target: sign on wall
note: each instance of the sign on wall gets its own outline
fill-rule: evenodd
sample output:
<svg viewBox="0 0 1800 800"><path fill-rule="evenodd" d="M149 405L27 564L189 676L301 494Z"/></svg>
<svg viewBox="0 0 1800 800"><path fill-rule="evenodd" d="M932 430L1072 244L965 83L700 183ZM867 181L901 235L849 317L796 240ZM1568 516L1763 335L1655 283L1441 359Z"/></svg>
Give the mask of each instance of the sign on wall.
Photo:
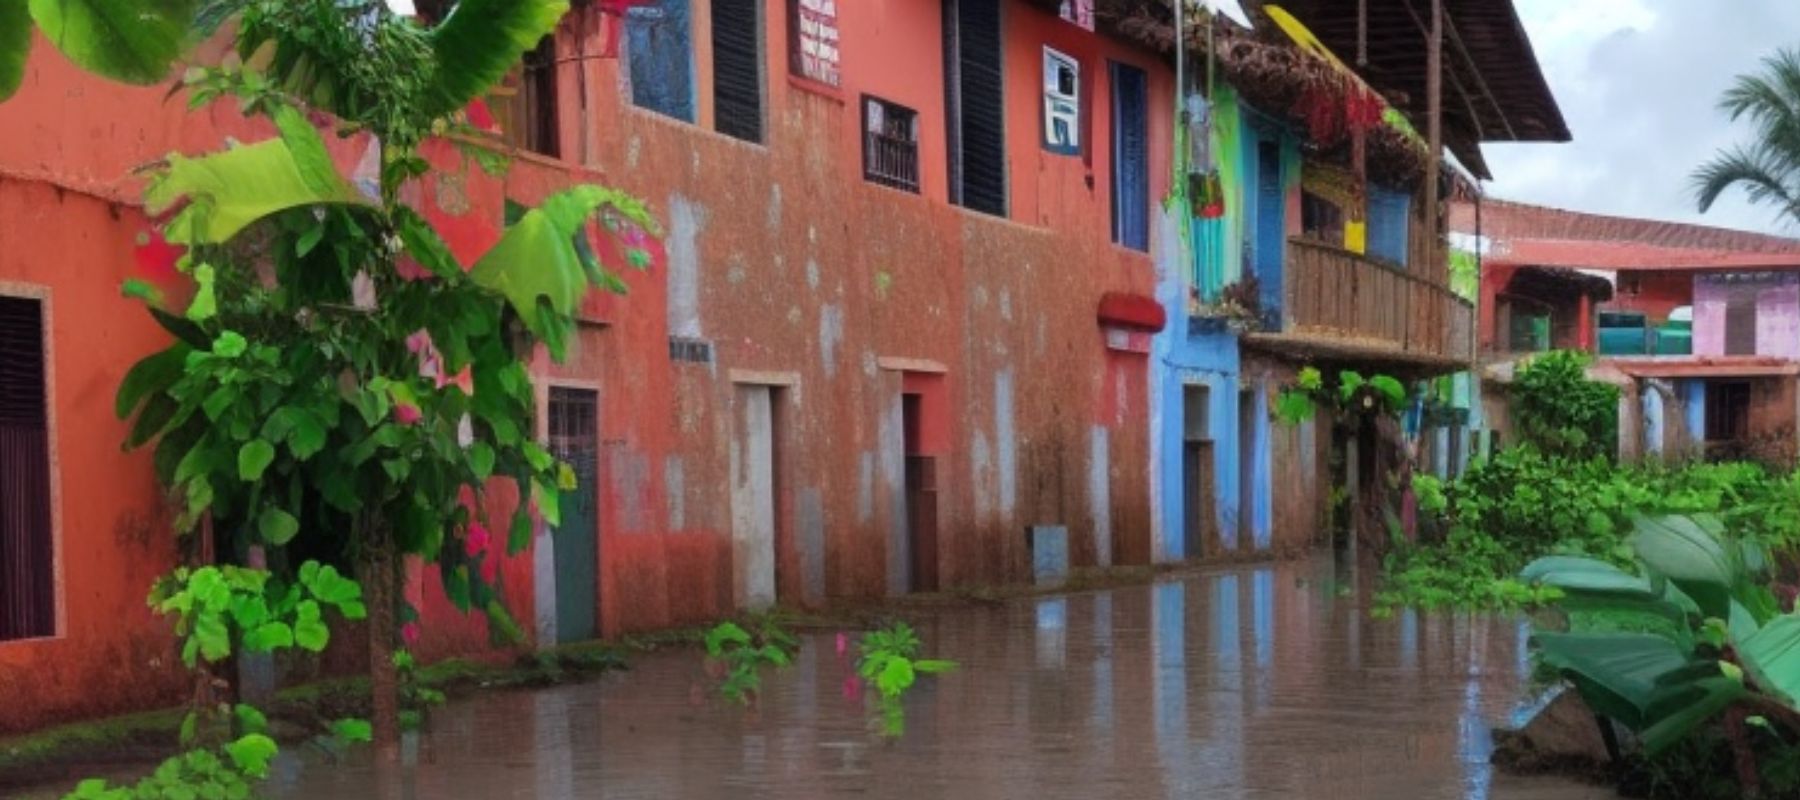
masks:
<svg viewBox="0 0 1800 800"><path fill-rule="evenodd" d="M1060 16L1066 20L1076 24L1088 31L1095 31L1093 0L1062 0Z"/></svg>
<svg viewBox="0 0 1800 800"><path fill-rule="evenodd" d="M840 86L839 33L837 21L836 0L795 0L798 51L794 55L796 72L806 78L835 87Z"/></svg>

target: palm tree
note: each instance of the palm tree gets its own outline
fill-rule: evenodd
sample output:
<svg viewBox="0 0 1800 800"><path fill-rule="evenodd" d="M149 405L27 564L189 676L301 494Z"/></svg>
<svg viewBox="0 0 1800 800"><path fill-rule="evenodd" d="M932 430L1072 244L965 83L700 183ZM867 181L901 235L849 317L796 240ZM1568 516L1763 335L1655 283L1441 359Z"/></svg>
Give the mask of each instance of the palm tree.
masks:
<svg viewBox="0 0 1800 800"><path fill-rule="evenodd" d="M1734 85L1722 96L1718 106L1735 121L1746 118L1756 126L1756 141L1723 150L1693 173L1692 182L1700 211L1708 211L1725 190L1741 184L1751 202L1775 206L1780 217L1791 223L1800 223L1800 50L1784 48L1763 60L1761 73L1738 76Z"/></svg>

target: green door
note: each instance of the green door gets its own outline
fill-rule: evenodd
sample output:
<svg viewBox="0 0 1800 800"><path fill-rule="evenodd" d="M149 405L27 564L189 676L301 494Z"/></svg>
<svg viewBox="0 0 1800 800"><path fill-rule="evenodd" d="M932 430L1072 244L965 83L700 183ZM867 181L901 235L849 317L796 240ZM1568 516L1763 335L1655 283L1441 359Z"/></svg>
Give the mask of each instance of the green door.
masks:
<svg viewBox="0 0 1800 800"><path fill-rule="evenodd" d="M549 437L552 454L572 467L578 481L577 489L561 493L561 525L553 533L555 571L557 638L559 643L597 639L599 538L597 507L597 393L591 390L552 387L549 400Z"/></svg>

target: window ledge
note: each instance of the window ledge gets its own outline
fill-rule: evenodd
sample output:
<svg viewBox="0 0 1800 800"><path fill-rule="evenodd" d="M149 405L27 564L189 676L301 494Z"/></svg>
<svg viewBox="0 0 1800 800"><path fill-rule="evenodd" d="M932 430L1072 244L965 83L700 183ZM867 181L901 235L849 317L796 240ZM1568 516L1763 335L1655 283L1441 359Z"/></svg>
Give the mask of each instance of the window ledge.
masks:
<svg viewBox="0 0 1800 800"><path fill-rule="evenodd" d="M840 105L847 105L847 99L841 87L834 87L825 83L789 72L786 77L790 86L803 92L816 95L834 102Z"/></svg>

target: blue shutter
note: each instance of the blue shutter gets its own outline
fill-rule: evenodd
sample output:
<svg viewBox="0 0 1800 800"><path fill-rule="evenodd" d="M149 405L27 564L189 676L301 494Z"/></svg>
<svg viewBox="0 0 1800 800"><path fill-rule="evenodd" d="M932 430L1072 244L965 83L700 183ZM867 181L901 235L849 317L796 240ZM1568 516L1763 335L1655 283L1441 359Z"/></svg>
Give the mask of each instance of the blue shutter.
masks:
<svg viewBox="0 0 1800 800"><path fill-rule="evenodd" d="M1110 69L1113 104L1113 240L1123 246L1146 252L1149 244L1148 199L1149 192L1148 165L1147 77L1143 71L1128 65L1112 63Z"/></svg>
<svg viewBox="0 0 1800 800"><path fill-rule="evenodd" d="M633 103L638 106L689 122L695 122L692 69L692 43L689 0L660 0L656 5L632 7L628 10L626 20L627 48Z"/></svg>
<svg viewBox="0 0 1800 800"><path fill-rule="evenodd" d="M1257 144L1257 184L1255 230L1254 273L1259 283L1264 326L1279 330L1282 276L1285 236L1285 188L1282 180L1280 144L1274 140L1260 140Z"/></svg>
<svg viewBox="0 0 1800 800"><path fill-rule="evenodd" d="M1369 192L1367 252L1371 257L1403 267L1407 266L1408 252L1410 195L1370 185Z"/></svg>

